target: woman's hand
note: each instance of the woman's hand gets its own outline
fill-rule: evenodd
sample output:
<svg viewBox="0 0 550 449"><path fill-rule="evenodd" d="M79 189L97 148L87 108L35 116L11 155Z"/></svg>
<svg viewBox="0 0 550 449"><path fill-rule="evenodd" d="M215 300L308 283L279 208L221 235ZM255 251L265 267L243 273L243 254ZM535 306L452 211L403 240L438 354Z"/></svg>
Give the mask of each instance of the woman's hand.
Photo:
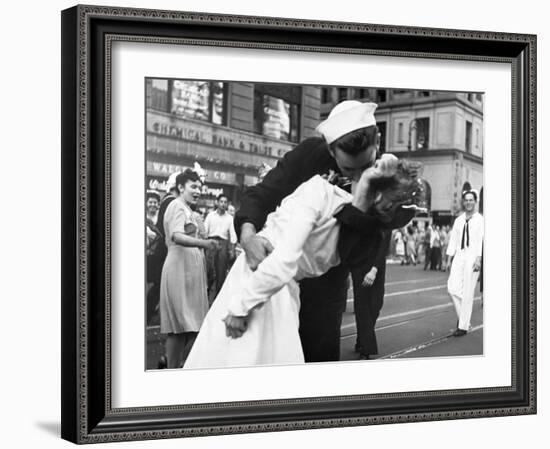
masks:
<svg viewBox="0 0 550 449"><path fill-rule="evenodd" d="M248 327L248 316L239 316L229 315L223 320L226 328L226 336L233 338L238 338L242 336Z"/></svg>
<svg viewBox="0 0 550 449"><path fill-rule="evenodd" d="M212 239L208 239L204 241L203 244L204 249L208 250L212 250L218 248L218 246L219 246L217 241Z"/></svg>
<svg viewBox="0 0 550 449"><path fill-rule="evenodd" d="M398 158L392 154L386 153L381 156L380 159L376 160L373 166L364 171L361 177L361 181L370 183L371 180L379 178L391 177L396 173L398 165Z"/></svg>
<svg viewBox="0 0 550 449"><path fill-rule="evenodd" d="M398 158L391 154L383 154L381 158L376 161L374 165L363 172L353 192L352 205L361 211L366 212L369 206L368 193L371 183L374 179L393 176L396 173L398 165Z"/></svg>

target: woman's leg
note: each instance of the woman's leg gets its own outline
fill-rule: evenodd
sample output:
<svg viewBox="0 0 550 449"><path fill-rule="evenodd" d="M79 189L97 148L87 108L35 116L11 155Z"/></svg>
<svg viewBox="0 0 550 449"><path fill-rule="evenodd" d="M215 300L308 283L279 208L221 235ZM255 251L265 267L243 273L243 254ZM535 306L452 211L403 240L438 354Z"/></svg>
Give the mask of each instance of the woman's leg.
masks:
<svg viewBox="0 0 550 449"><path fill-rule="evenodd" d="M185 341L184 345L182 349L181 358L181 366L183 366L192 348L198 334L198 332L187 332L182 335L185 335Z"/></svg>
<svg viewBox="0 0 550 449"><path fill-rule="evenodd" d="M168 334L166 341L165 348L166 348L167 366L169 368L179 368L182 364L182 360L183 352L185 348L187 339L186 337L186 333L180 333L178 334Z"/></svg>

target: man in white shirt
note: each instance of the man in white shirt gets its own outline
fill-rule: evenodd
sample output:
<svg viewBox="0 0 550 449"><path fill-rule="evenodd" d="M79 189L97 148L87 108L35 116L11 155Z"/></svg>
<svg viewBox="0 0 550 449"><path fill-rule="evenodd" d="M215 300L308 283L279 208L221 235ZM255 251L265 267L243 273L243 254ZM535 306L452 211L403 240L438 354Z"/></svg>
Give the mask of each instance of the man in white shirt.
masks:
<svg viewBox="0 0 550 449"><path fill-rule="evenodd" d="M451 267L447 287L455 307L458 319L457 328L453 334L455 336L464 336L469 329L472 311L475 287L480 274L482 247L484 232L484 224L483 217L476 210L478 195L475 190L469 190L462 193L464 213L457 217L453 225L447 250L447 267Z"/></svg>
<svg viewBox="0 0 550 449"><path fill-rule="evenodd" d="M212 255L215 277L211 291L209 295L211 298L215 298L225 280L229 266L229 261L234 259L234 250L237 239L233 223L233 216L227 212L228 204L228 199L226 195L222 194L217 198L217 208L208 214L205 221L205 229L207 238L217 240L218 244Z"/></svg>

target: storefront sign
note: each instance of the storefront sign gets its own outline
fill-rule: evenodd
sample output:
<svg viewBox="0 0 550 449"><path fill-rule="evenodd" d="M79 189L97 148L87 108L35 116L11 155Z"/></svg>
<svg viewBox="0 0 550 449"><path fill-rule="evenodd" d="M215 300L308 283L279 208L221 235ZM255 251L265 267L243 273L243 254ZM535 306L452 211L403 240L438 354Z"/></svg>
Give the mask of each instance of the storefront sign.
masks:
<svg viewBox="0 0 550 449"><path fill-rule="evenodd" d="M148 180L148 189L166 192L166 180L161 181L157 179L153 178Z"/></svg>
<svg viewBox="0 0 550 449"><path fill-rule="evenodd" d="M218 188L203 184L201 190L202 195L206 196L210 196L216 198L220 195L225 193L223 188L220 187ZM162 192L166 192L166 180L161 180L154 178L150 178L147 185L149 189L158 191Z"/></svg>
<svg viewBox="0 0 550 449"><path fill-rule="evenodd" d="M292 144L271 139L261 136L215 125L168 116L152 112L147 112L147 132L170 137L181 140L212 145L219 148L236 150L276 158L280 158L287 152L293 148Z"/></svg>
<svg viewBox="0 0 550 449"><path fill-rule="evenodd" d="M168 178L172 173L184 171L186 169L191 167L174 164L162 163L161 162L147 161L147 175L154 175ZM221 184L236 185L237 183L236 178L236 174L228 172L209 170L204 170L206 173L205 183L209 182Z"/></svg>

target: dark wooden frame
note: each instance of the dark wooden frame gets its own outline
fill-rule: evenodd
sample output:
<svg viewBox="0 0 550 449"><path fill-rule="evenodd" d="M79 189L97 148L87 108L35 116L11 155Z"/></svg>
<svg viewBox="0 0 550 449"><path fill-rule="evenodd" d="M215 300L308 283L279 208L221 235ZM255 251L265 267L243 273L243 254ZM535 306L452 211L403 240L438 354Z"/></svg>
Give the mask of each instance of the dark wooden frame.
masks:
<svg viewBox="0 0 550 449"><path fill-rule="evenodd" d="M62 417L62 437L77 443L84 443L283 430L524 414L536 413L536 60L536 36L502 33L316 21L88 6L77 6L62 12ZM512 71L512 287L512 385L508 387L302 399L293 399L130 409L112 409L110 399L110 169L110 51L113 40L186 43L247 48L290 49L294 50L503 62L511 65Z"/></svg>

